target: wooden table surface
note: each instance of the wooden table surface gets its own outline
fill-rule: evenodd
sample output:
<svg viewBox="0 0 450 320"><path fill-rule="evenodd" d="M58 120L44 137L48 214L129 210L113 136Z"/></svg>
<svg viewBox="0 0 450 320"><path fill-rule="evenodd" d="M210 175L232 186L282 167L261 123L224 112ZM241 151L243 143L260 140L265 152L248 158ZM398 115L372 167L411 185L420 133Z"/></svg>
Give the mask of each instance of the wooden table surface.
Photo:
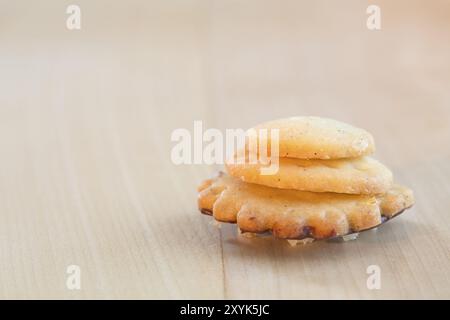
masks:
<svg viewBox="0 0 450 320"><path fill-rule="evenodd" d="M68 1L0 1L0 298L234 298L361 298L365 299L418 298L450 298L450 1L376 1L381 9L381 30L371 32L366 26L368 1L338 1L133 1L121 2L76 0L82 11L81 30L66 29ZM282 240L243 238L231 224L219 229L210 224L210 218L199 214L196 205L196 186L221 166L173 164L170 157L172 131L178 128L193 129L194 120L202 120L206 128L246 128L262 121L296 115L314 115L332 117L367 129L374 135L377 146L376 157L391 167L397 181L414 189L416 206L375 232L363 233L356 242L317 242L307 246L292 247ZM368 265L379 265L381 273L381 290L369 290L366 285ZM66 285L69 265L78 265L81 271L81 290L70 290Z"/></svg>

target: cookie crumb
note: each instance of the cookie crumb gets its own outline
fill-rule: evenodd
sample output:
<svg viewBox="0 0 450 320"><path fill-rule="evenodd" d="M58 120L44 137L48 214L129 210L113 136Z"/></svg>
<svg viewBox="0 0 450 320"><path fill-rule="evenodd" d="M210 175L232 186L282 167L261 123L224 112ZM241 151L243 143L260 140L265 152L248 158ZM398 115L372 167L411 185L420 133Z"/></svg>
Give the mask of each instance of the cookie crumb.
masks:
<svg viewBox="0 0 450 320"><path fill-rule="evenodd" d="M244 237L249 238L254 238L258 235L255 233L249 232L245 232L240 229L238 229L239 234Z"/></svg>
<svg viewBox="0 0 450 320"><path fill-rule="evenodd" d="M304 238L306 239L298 240L288 239L287 241L291 246L295 246L300 245L298 244L305 245L314 242L314 239L312 238Z"/></svg>
<svg viewBox="0 0 450 320"><path fill-rule="evenodd" d="M342 236L342 240L344 241L348 241L355 240L359 235L359 233L355 233L351 234Z"/></svg>

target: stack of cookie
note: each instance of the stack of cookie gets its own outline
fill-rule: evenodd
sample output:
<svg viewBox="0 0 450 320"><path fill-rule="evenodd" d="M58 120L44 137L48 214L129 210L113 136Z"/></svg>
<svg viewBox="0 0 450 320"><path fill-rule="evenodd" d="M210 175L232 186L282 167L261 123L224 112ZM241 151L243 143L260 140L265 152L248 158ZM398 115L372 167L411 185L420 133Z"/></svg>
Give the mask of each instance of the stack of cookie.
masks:
<svg viewBox="0 0 450 320"><path fill-rule="evenodd" d="M373 137L366 131L338 121L315 117L297 117L268 122L254 127L255 131L278 129L279 163L277 172L269 175L261 174L261 168L267 164L249 163L247 152L226 162L227 173L220 173L217 177L204 181L199 188L198 204L202 213L212 215L217 221L236 223L242 232L257 233L271 232L275 237L287 239L326 239L350 235L373 228L399 214L414 203L412 191L405 187L393 183L392 172L382 164L369 156L375 149ZM268 146L274 143L268 135ZM238 159L243 156L247 159Z"/></svg>

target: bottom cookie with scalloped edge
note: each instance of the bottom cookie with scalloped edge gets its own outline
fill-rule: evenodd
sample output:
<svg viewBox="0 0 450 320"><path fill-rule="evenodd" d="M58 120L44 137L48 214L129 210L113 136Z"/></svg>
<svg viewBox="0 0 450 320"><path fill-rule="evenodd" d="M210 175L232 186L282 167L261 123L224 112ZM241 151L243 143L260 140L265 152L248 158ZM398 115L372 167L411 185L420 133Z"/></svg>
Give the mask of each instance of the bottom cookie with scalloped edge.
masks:
<svg viewBox="0 0 450 320"><path fill-rule="evenodd" d="M310 241L337 238L347 236L377 227L396 216L414 204L414 198L411 189L395 184L387 193L380 195L356 195L332 193L319 193L273 188L245 182L221 172L216 177L204 181L199 188L198 205L201 212L213 216L215 220L222 222L236 223L241 232L255 234L270 233L275 237L285 239Z"/></svg>

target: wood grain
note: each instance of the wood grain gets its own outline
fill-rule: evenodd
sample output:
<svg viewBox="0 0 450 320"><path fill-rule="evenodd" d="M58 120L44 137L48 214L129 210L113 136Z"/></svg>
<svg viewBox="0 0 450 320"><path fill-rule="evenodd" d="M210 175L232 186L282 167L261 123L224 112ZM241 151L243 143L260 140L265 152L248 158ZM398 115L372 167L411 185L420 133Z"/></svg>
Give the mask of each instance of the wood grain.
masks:
<svg viewBox="0 0 450 320"><path fill-rule="evenodd" d="M374 299L409 298L450 298L450 78L450 3L446 1L376 1L382 11L382 30L368 31L365 10L370 2L361 1L210 1L130 1L112 4L107 1L77 1L82 11L82 29L77 31L66 30L65 1L1 1L0 9L0 298L140 298L271 298L351 298ZM301 247L291 247L284 241L242 238L231 224L217 229L196 208L196 185L220 167L201 165L174 166L170 158L170 133L177 128L193 129L193 120L203 120L205 127L246 128L265 120L295 115L329 116L364 128L373 133L377 146L376 156L393 169L396 180L414 189L417 202L413 209L374 232L363 233L358 240L346 243L320 242ZM66 267L72 264L81 266L81 290L66 289ZM366 289L366 268L373 264L381 266L381 290Z"/></svg>

